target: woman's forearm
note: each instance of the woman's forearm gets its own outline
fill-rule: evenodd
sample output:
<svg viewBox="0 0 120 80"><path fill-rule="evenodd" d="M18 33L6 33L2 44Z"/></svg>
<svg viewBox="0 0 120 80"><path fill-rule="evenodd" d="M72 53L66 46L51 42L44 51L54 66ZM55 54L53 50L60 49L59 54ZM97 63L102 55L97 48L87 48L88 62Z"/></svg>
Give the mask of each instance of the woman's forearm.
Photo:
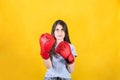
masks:
<svg viewBox="0 0 120 80"><path fill-rule="evenodd" d="M71 64L68 64L68 71L71 73L74 71L75 63L75 62Z"/></svg>
<svg viewBox="0 0 120 80"><path fill-rule="evenodd" d="M51 68L52 66L52 64L50 59L49 57L46 61L44 58L44 63L47 69Z"/></svg>

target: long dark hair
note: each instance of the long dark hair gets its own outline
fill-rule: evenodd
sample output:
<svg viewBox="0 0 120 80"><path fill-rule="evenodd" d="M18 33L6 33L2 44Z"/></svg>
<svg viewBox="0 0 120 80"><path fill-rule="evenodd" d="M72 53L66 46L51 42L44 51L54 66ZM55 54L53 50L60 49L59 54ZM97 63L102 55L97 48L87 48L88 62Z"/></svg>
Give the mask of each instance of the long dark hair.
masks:
<svg viewBox="0 0 120 80"><path fill-rule="evenodd" d="M69 36L67 24L62 20L59 20L55 21L52 27L51 33L52 37L53 35L55 39L55 37L54 33L57 25L61 25L63 28L63 30L65 33L64 41L66 41L71 44L71 42ZM52 48L50 54L54 54L55 56L55 47L56 43L55 43Z"/></svg>

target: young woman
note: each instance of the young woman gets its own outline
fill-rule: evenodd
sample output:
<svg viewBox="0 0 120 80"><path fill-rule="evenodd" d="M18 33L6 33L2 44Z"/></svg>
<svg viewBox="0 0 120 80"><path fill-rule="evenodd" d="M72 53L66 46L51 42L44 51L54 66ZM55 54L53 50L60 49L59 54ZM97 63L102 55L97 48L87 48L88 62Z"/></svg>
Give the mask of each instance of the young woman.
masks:
<svg viewBox="0 0 120 80"><path fill-rule="evenodd" d="M76 52L74 46L72 45L70 40L69 37L67 25L63 20L58 20L56 21L55 22L52 27L51 34L47 33L42 34L40 38L41 55L44 61L45 67L46 65L47 70L44 80L71 80L70 72L71 74L74 70L75 62Z"/></svg>

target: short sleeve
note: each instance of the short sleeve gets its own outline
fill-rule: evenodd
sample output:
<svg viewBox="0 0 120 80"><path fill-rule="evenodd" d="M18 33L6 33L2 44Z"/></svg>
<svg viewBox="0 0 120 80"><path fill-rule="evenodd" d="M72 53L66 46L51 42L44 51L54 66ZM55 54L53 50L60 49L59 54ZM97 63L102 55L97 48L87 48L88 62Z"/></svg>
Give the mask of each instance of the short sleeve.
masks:
<svg viewBox="0 0 120 80"><path fill-rule="evenodd" d="M77 54L75 48L71 43L70 45L72 53L76 58L77 56Z"/></svg>

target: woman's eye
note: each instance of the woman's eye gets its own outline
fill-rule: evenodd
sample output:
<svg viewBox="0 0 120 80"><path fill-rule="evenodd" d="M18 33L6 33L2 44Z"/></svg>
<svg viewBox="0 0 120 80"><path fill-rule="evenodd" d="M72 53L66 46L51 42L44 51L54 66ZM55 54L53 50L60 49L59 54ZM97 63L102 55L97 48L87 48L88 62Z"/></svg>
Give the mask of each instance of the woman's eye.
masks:
<svg viewBox="0 0 120 80"><path fill-rule="evenodd" d="M64 29L55 29L55 31L64 31Z"/></svg>
<svg viewBox="0 0 120 80"><path fill-rule="evenodd" d="M59 29L56 29L57 32Z"/></svg>
<svg viewBox="0 0 120 80"><path fill-rule="evenodd" d="M61 30L64 31L64 29Z"/></svg>

